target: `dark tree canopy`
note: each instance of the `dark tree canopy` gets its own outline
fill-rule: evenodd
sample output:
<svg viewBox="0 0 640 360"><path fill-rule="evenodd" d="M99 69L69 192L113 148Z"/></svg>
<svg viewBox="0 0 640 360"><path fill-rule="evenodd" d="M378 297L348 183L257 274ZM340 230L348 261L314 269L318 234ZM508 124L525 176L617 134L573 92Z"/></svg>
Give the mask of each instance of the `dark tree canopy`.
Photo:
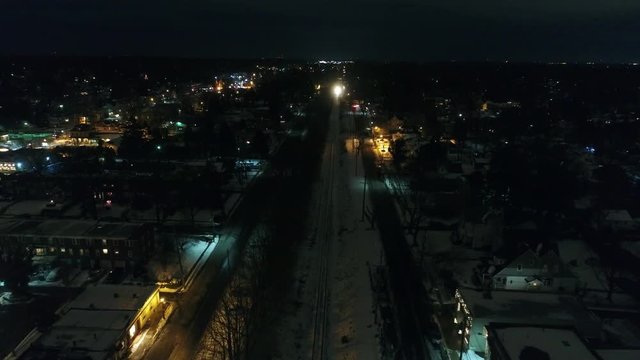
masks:
<svg viewBox="0 0 640 360"><path fill-rule="evenodd" d="M17 246L5 247L0 253L0 280L4 282L6 287L12 292L16 294L25 293L28 286L29 278L32 269L31 256L31 252L23 247L15 245Z"/></svg>

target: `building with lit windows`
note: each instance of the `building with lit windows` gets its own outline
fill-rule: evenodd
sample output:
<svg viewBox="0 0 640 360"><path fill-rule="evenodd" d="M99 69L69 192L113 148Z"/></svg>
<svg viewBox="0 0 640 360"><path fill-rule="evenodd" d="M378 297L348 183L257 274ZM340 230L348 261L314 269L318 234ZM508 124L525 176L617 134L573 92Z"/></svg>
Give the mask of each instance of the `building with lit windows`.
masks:
<svg viewBox="0 0 640 360"><path fill-rule="evenodd" d="M543 254L539 254L531 250L526 250L524 253L498 271L493 277L493 285L495 289L533 291L540 291L574 293L578 286L578 280L576 277L562 261L555 251L549 251Z"/></svg>
<svg viewBox="0 0 640 360"><path fill-rule="evenodd" d="M85 291L63 308L61 318L50 327L35 343L23 358L28 359L90 359L94 360L111 359L126 359L130 349L144 329L157 320L162 316L163 310L157 286L116 285L99 284L87 287Z"/></svg>
<svg viewBox="0 0 640 360"><path fill-rule="evenodd" d="M119 268L132 269L135 265L144 263L152 255L154 246L153 228L146 224L118 223L112 223L78 220L37 220L3 219L0 223L0 247L21 244L31 249L36 257L41 256L55 256L62 262L85 268Z"/></svg>
<svg viewBox="0 0 640 360"><path fill-rule="evenodd" d="M482 356L486 353L486 339L487 333L486 326L492 323L517 324L527 324L541 326L558 326L573 327L584 338L590 340L599 340L602 335L601 321L592 313L587 310L575 297L550 293L542 293L523 291L500 291L482 292L470 289L458 289L455 296L456 306L453 322L461 339L465 351L473 351Z"/></svg>

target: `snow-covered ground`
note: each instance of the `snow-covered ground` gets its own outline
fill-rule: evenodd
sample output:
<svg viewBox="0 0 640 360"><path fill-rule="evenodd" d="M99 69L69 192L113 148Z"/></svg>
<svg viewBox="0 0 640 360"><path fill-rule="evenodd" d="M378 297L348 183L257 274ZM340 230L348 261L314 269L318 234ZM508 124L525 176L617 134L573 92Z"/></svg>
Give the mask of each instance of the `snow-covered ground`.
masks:
<svg viewBox="0 0 640 360"><path fill-rule="evenodd" d="M46 278L52 279L53 277L52 271L46 271L42 276L37 279L34 279L29 282L29 287L50 286L70 287L75 288L82 287L89 279L89 272L85 270L80 270L76 268L72 268L67 275L67 281L62 280L64 279L59 279L55 281L47 281Z"/></svg>
<svg viewBox="0 0 640 360"><path fill-rule="evenodd" d="M378 352L377 329L373 314L373 298L369 275L369 266L380 265L382 248L377 231L371 230L367 222L361 222L362 191L360 187L354 188L347 185L354 180L362 185L364 181L361 170L355 177L355 161L358 161L358 168L362 169L361 157L356 157L352 142L348 140L344 142L348 152L340 156L342 165L338 168L340 181L336 190L338 223L336 225L338 232L337 244L334 248L332 293L331 340L330 359L362 360L379 358Z"/></svg>
<svg viewBox="0 0 640 360"><path fill-rule="evenodd" d="M172 252L167 255L165 262L160 258L161 254L156 255L147 265L152 278L162 282L168 282L174 279L179 280L188 275L196 263L205 252L211 243L207 241L192 239L183 240L181 239L177 241L184 241L181 254L182 266L181 270L177 252Z"/></svg>
<svg viewBox="0 0 640 360"><path fill-rule="evenodd" d="M374 322L373 300L368 267L378 265L381 259L381 246L377 231L370 230L367 222L361 222L362 192L364 179L361 158L355 151L355 142L338 135L334 145L335 157L325 154L323 166L324 170L332 160L334 168L333 203L329 215L333 217L330 233L331 248L328 263L328 324L325 341L327 352L324 358L346 360L374 360L380 358L378 341L376 335L378 327ZM324 206L328 200L322 186L328 172L323 171L322 178L317 184L311 208L309 238L299 250L296 274L296 289L287 301L289 305L284 310L284 318L277 331L279 353L277 359L308 359L312 351L315 307L321 238L315 231L322 227L313 220L323 216ZM334 127L338 124L337 116L329 120ZM328 141L337 129L331 127ZM356 177L356 160L358 172Z"/></svg>
<svg viewBox="0 0 640 360"><path fill-rule="evenodd" d="M563 262L568 265L570 270L577 276L582 286L590 290L594 290L603 291L607 290L607 282L605 274L599 264L600 260L598 255L592 251L584 241L578 240L562 240L558 242L559 256Z"/></svg>
<svg viewBox="0 0 640 360"><path fill-rule="evenodd" d="M25 200L13 204L7 207L4 213L6 215L12 215L16 216L23 215L39 216L46 207L49 201L45 200Z"/></svg>
<svg viewBox="0 0 640 360"><path fill-rule="evenodd" d="M640 342L640 329L631 321L627 319L603 319L603 330L610 335L620 342L625 346L632 347L636 347Z"/></svg>

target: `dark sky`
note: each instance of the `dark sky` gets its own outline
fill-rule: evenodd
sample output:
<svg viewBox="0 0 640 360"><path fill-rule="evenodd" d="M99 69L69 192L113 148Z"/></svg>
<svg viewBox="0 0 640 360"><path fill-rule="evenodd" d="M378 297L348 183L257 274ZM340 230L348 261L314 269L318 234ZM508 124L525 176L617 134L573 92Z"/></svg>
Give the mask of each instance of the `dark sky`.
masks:
<svg viewBox="0 0 640 360"><path fill-rule="evenodd" d="M345 59L406 60L430 61L441 60L582 61L632 62L640 60L640 0L303 0L177 0L0 0L0 53L11 54L51 53L81 55L145 55L215 57L267 57Z"/></svg>

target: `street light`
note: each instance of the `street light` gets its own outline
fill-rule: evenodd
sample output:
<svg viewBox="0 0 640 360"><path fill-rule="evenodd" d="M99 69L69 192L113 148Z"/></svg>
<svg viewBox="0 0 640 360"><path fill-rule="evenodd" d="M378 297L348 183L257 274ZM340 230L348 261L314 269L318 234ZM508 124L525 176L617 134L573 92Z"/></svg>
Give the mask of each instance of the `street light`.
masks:
<svg viewBox="0 0 640 360"><path fill-rule="evenodd" d="M345 88L344 85L336 84L333 88L333 92L336 97L340 97L343 93Z"/></svg>

